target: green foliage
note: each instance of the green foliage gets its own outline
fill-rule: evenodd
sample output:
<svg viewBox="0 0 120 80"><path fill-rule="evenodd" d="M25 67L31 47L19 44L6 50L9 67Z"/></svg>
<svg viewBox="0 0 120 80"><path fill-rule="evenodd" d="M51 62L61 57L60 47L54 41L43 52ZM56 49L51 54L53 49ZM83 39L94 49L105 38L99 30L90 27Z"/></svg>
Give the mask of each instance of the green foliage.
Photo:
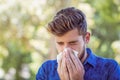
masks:
<svg viewBox="0 0 120 80"><path fill-rule="evenodd" d="M119 8L120 6L119 2L118 5L115 1L115 0L95 0L91 2L88 0L86 1L89 2L91 6L95 9L94 15L95 25L93 26L96 26L92 29L91 29L94 36L98 38L100 41L100 45L99 45L97 50L96 53L98 53L98 54L103 56L106 57L114 58L116 56L113 53L113 51L111 47L112 42L119 40L120 38L119 33L120 35L120 24L119 26L120 22L119 23L120 19L120 12ZM117 1L119 0L116 0ZM104 49L106 50L103 50Z"/></svg>
<svg viewBox="0 0 120 80"><path fill-rule="evenodd" d="M33 80L35 79L35 75L39 67L44 60L51 58L51 56L56 56L56 54L49 53L51 52L49 51L54 52L56 51L54 47L53 45L53 41L50 37L50 36L45 29L46 24L50 21L56 12L62 8L64 8L70 6L74 6L78 8L82 8L78 6L80 6L84 4L88 4L84 6L86 10L86 15L89 15L90 12L94 15L88 19L92 20L87 22L92 24L93 25L88 25L88 27L92 33L91 41L89 45L97 55L103 56L105 57L114 58L120 61L118 57L120 56L119 47L120 46L116 47L119 43L115 44L114 45L115 41L120 41L120 4L119 0L91 0L93 1L87 0L81 0L81 2L78 0L59 0L61 1L53 0L35 0L23 1L25 2L18 0L12 0L11 2L6 0L1 0L3 1L0 1L0 49L0 69L4 70L4 76L0 77L0 79L8 78L5 76L8 74L14 74L10 73L11 67L14 73L15 71L13 78L12 76L12 79L19 80ZM27 71L30 74L24 75L26 76L21 76L20 72L22 71L26 71L26 70L24 70L25 66L22 65L26 64L27 66ZM87 10L92 7L92 9L89 13ZM51 48L55 50L55 51L52 51L48 49ZM26 78L24 77L27 76Z"/></svg>

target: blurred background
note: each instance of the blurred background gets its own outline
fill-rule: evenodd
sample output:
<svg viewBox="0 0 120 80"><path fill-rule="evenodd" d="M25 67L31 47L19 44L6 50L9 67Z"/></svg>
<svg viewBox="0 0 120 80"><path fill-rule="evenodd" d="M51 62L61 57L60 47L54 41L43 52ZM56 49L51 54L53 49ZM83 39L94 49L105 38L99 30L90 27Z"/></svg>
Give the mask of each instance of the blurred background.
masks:
<svg viewBox="0 0 120 80"><path fill-rule="evenodd" d="M50 34L48 34L45 28L46 27L48 22L51 21L56 12L63 8L65 8L71 6L75 7L82 10L86 15L87 19L88 27L88 31L92 32L91 33L91 40L88 46L88 47L93 48L92 49L95 54L104 57L111 58L115 59L120 65L120 0L69 0L0 0L0 80L35 80L35 76L38 70L38 69L45 60L50 59L55 59L57 54L53 39Z"/></svg>

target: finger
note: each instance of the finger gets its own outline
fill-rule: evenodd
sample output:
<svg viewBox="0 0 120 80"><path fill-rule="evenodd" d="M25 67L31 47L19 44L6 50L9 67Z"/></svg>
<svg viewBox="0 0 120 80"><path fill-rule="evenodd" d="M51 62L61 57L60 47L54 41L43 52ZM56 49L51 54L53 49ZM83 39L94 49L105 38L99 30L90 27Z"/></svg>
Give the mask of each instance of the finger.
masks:
<svg viewBox="0 0 120 80"><path fill-rule="evenodd" d="M75 67L74 60L71 58L75 56L73 51L70 49L68 49L68 53L70 53L68 55Z"/></svg>
<svg viewBox="0 0 120 80"><path fill-rule="evenodd" d="M80 60L78 59L80 58L78 58L74 55L72 50L70 50L68 51L72 54L69 54L72 61L77 70L79 69L83 69L83 66Z"/></svg>
<svg viewBox="0 0 120 80"><path fill-rule="evenodd" d="M63 77L64 75L65 80L69 80L69 74L66 63L65 53L64 52L63 61L62 59L62 64L61 69L63 75L64 73Z"/></svg>
<svg viewBox="0 0 120 80"><path fill-rule="evenodd" d="M71 53L66 53L66 60L67 66L69 73L72 73L75 66L74 65L71 59L69 54Z"/></svg>
<svg viewBox="0 0 120 80"><path fill-rule="evenodd" d="M68 53L66 53L66 61L69 74L70 79L72 79L72 77L74 74L75 72L76 74L76 67L74 63L71 58L70 54L73 54L73 53L68 50ZM73 55L73 56L74 56L75 55Z"/></svg>
<svg viewBox="0 0 120 80"><path fill-rule="evenodd" d="M80 58L76 57L72 52L71 54L69 54L71 58L71 59L73 62L75 67L74 68L73 74L74 73L78 73L82 75L83 73L84 75L84 68L82 62L78 59ZM72 78L72 76L74 75L70 74L70 78ZM70 50L69 49L69 51L70 51Z"/></svg>

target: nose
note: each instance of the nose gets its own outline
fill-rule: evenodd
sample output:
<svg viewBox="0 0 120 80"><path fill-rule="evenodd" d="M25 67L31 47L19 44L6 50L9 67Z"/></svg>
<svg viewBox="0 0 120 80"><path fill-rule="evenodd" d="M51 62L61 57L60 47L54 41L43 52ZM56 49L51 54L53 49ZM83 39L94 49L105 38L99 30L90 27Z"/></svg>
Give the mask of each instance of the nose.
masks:
<svg viewBox="0 0 120 80"><path fill-rule="evenodd" d="M70 46L67 42L66 45L65 43L63 49L68 48L70 48Z"/></svg>

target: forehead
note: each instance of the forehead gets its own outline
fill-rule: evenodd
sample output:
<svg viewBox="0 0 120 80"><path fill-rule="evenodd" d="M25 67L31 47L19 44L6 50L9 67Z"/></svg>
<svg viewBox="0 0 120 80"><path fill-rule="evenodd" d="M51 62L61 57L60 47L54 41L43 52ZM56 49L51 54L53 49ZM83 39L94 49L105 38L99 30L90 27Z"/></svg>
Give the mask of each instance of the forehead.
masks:
<svg viewBox="0 0 120 80"><path fill-rule="evenodd" d="M67 42L74 41L80 39L82 39L82 35L79 35L79 33L77 29L74 29L68 32L62 36L55 36L55 40L58 42Z"/></svg>

